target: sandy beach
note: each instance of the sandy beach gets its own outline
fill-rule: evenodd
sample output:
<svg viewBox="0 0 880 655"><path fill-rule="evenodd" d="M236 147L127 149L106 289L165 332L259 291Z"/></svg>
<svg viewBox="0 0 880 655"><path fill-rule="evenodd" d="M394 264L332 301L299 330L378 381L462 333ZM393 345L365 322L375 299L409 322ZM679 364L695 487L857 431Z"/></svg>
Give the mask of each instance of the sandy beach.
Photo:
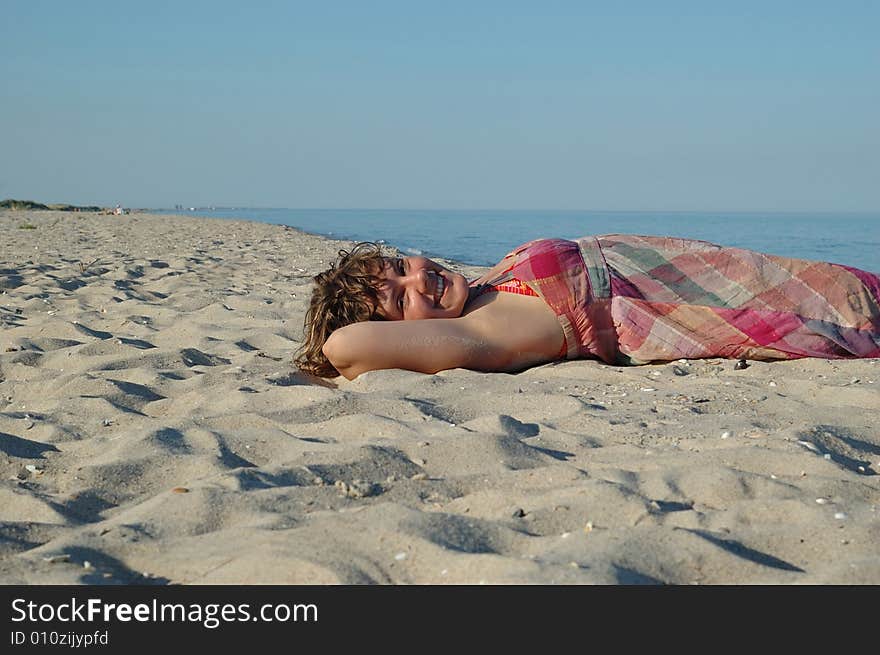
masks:
<svg viewBox="0 0 880 655"><path fill-rule="evenodd" d="M313 276L332 262L344 243L265 223L134 213L122 216L44 211L0 211L0 584L879 584L880 573L880 360L756 362L738 371L730 360L705 360L622 368L587 360L543 365L515 375L455 370L428 375L392 370L327 381L302 375L292 365ZM483 270L445 262L471 278Z"/></svg>

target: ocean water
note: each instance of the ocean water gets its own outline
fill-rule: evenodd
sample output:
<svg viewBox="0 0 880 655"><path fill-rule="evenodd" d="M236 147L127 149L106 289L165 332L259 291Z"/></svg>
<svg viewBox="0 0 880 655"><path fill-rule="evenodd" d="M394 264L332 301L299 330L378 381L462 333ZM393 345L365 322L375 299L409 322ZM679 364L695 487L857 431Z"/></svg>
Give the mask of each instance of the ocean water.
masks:
<svg viewBox="0 0 880 655"><path fill-rule="evenodd" d="M500 260L509 250L531 239L546 237L573 238L594 234L620 233L685 237L791 257L839 263L880 273L880 214L769 213L514 210L305 209L197 208L193 210L154 210L163 213L184 213L218 218L245 219L292 226L313 233L341 239L384 242L412 254L446 258L478 266L489 266Z"/></svg>

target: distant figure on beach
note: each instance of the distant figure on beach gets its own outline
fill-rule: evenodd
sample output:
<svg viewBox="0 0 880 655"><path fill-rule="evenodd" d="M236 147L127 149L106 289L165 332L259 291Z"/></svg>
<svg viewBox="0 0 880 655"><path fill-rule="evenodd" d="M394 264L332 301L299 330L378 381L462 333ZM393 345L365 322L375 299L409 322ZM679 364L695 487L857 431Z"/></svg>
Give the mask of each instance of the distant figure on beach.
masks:
<svg viewBox="0 0 880 655"><path fill-rule="evenodd" d="M376 243L360 243L349 252L341 249L337 262L314 278L314 291L305 317L304 342L295 359L300 369L319 376L353 378L368 370L397 368L429 373L457 367L483 371L512 372L556 360L590 358L621 365L716 357L759 360L880 357L880 275L842 265L782 257L682 238L610 234L573 240L538 239L514 249L484 275L472 281L422 256L388 257Z"/></svg>

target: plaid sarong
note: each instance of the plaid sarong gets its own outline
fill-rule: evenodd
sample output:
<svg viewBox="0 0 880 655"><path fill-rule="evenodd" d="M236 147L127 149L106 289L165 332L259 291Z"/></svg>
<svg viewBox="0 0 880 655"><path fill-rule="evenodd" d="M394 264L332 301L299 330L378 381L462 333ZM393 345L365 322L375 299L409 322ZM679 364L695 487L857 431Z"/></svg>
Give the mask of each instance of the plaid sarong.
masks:
<svg viewBox="0 0 880 655"><path fill-rule="evenodd" d="M688 239L626 235L603 235L575 240L543 239L530 242L509 253L494 270L510 269L510 275L532 287L558 315L566 340L568 358L595 357L609 363L638 363L712 357L764 360L810 357L833 358L880 357L880 276L843 265L782 257ZM492 278L492 270L478 282Z"/></svg>

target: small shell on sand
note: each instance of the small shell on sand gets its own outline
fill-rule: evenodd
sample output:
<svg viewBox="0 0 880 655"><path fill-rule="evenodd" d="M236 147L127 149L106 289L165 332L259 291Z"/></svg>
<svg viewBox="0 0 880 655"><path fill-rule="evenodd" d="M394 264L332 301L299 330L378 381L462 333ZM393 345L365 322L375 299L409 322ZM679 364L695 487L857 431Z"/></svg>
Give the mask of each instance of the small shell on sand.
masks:
<svg viewBox="0 0 880 655"><path fill-rule="evenodd" d="M51 564L64 562L68 562L70 559L70 554L59 554L61 555L56 555L43 558L43 561Z"/></svg>

